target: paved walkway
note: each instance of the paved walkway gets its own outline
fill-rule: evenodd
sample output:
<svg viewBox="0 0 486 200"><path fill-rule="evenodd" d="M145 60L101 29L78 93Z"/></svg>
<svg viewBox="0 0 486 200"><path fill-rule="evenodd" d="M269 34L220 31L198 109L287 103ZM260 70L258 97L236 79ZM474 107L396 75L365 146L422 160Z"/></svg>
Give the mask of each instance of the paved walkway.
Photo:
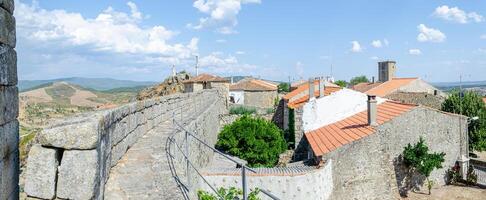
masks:
<svg viewBox="0 0 486 200"><path fill-rule="evenodd" d="M166 140L172 129L171 122L165 122L147 133L134 144L121 159L116 166L111 169L110 177L105 187L105 199L111 200L140 199L184 199L181 192L178 187L171 174L167 160L165 149Z"/></svg>

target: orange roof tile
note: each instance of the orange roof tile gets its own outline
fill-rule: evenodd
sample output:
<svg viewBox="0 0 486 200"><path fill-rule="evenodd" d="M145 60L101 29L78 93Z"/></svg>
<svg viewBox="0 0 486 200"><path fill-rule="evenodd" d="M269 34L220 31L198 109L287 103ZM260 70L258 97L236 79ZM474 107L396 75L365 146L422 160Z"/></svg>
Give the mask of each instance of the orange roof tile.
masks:
<svg viewBox="0 0 486 200"><path fill-rule="evenodd" d="M308 101L309 97L309 95L305 95L295 100L291 101L288 102L288 107L294 109L299 107L303 105ZM338 91L342 89L338 87L326 87L324 91L325 96L326 95L330 95L330 94ZM314 96L319 96L319 91L315 91L314 94Z"/></svg>
<svg viewBox="0 0 486 200"><path fill-rule="evenodd" d="M287 100L291 99L291 98L296 96L301 93L306 91L309 90L309 86L308 82L303 84L302 84L296 89L290 92L283 97L283 98ZM340 88L340 87L334 84L330 83L326 83L326 88ZM320 81L316 80L314 81L315 89L317 89L318 88L319 82Z"/></svg>
<svg viewBox="0 0 486 200"><path fill-rule="evenodd" d="M226 79L218 76L207 74L200 74L199 76L193 77L188 80L184 81L184 83L194 83L211 82L228 82L230 81Z"/></svg>
<svg viewBox="0 0 486 200"><path fill-rule="evenodd" d="M359 83L353 86L352 87L353 90L364 93L365 92L382 84L381 82L376 82L374 83Z"/></svg>
<svg viewBox="0 0 486 200"><path fill-rule="evenodd" d="M254 91L274 91L278 89L277 85L262 80L252 79L250 80L241 81L237 83L230 86L230 90L235 90Z"/></svg>
<svg viewBox="0 0 486 200"><path fill-rule="evenodd" d="M316 156L321 156L342 146L374 133L375 132L375 128L367 124L367 111L363 111L340 121L333 123L312 131L305 133L305 136L310 145L312 150ZM404 104L392 101L387 101L377 106L377 123L380 125L411 110L418 106L409 104Z"/></svg>
<svg viewBox="0 0 486 200"><path fill-rule="evenodd" d="M406 85L412 82L413 81L419 79L417 78L392 78L394 79L385 82L365 92L366 94L380 96L378 97L383 97L395 91L401 87Z"/></svg>

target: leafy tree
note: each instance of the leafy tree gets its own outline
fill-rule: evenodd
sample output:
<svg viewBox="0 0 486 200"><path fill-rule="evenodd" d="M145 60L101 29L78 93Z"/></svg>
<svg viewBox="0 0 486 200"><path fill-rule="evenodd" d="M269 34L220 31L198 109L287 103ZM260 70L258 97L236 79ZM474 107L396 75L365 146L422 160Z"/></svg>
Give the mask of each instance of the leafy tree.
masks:
<svg viewBox="0 0 486 200"><path fill-rule="evenodd" d="M355 84L370 82L368 78L366 76L362 75L363 76L358 76L351 79L350 81L350 85L357 85Z"/></svg>
<svg viewBox="0 0 486 200"><path fill-rule="evenodd" d="M286 92L290 92L290 84L288 83L280 83L278 86L278 91L279 93Z"/></svg>
<svg viewBox="0 0 486 200"><path fill-rule="evenodd" d="M421 174L426 177L429 195L430 195L433 182L429 180L429 176L434 169L438 169L442 168L442 164L444 161L445 153L429 153L429 150L422 137L420 137L419 142L414 145L409 144L404 148L403 155L403 160L405 165L409 168L411 173L417 172Z"/></svg>
<svg viewBox="0 0 486 200"><path fill-rule="evenodd" d="M279 154L283 153L286 149L286 143L282 132L275 124L260 117L254 118L248 115L244 115L231 124L225 126L219 135L216 147L232 155L248 161L248 165L251 167L273 167L278 162Z"/></svg>
<svg viewBox="0 0 486 200"><path fill-rule="evenodd" d="M471 151L475 150L478 151L486 151L486 108L481 96L477 93L472 91L467 91L463 93L455 90L449 96L442 104L442 110L448 112L465 115L471 118L478 117L480 118L477 120L471 120L468 127L469 141L469 146Z"/></svg>
<svg viewBox="0 0 486 200"><path fill-rule="evenodd" d="M228 189L224 188L219 188L216 192L225 200L244 199L242 198L243 194L243 190L232 187ZM221 198L215 194L211 194L211 193L204 191L200 190L196 193L198 194L198 199L201 200L218 200ZM260 200L259 196L258 195L260 191L257 187L256 189L251 191L248 195L248 199L251 200Z"/></svg>
<svg viewBox="0 0 486 200"><path fill-rule="evenodd" d="M338 85L341 87L346 87L348 83L346 81L342 80L339 80L334 83Z"/></svg>

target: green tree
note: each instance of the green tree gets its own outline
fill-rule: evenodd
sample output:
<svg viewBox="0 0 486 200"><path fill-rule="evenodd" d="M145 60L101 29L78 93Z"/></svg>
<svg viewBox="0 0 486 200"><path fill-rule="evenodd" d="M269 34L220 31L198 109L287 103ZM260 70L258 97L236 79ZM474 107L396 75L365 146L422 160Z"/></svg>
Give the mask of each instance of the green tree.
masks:
<svg viewBox="0 0 486 200"><path fill-rule="evenodd" d="M368 78L366 76L362 75L363 76L358 76L351 79L350 81L350 85L357 85L355 84L370 82Z"/></svg>
<svg viewBox="0 0 486 200"><path fill-rule="evenodd" d="M216 192L225 200L243 199L243 191L234 187L232 187L228 189L224 188L219 188ZM205 191L200 190L196 193L198 194L198 199L201 200L217 200L221 198L215 194L210 193ZM260 191L257 187L255 190L251 190L251 191L248 195L248 199L251 200L261 200L259 199L258 195Z"/></svg>
<svg viewBox="0 0 486 200"><path fill-rule="evenodd" d="M248 161L248 165L251 167L273 167L278 162L279 156L282 153L286 150L286 143L282 132L275 124L260 117L254 118L248 115L244 115L231 124L225 126L218 136L216 147L232 155Z"/></svg>
<svg viewBox="0 0 486 200"><path fill-rule="evenodd" d="M431 194L431 190L433 182L429 180L429 176L434 169L438 169L442 168L442 164L444 161L445 153L441 152L442 153L429 153L429 148L425 143L422 137L420 137L419 142L412 146L410 143L404 148L403 155L403 159L404 163L410 170L410 174L417 172L426 177L426 181L428 189L429 195Z"/></svg>
<svg viewBox="0 0 486 200"><path fill-rule="evenodd" d="M345 87L346 87L348 83L346 81L342 80L339 80L334 83L338 85L339 85L339 86L344 88Z"/></svg>
<svg viewBox="0 0 486 200"><path fill-rule="evenodd" d="M486 108L481 96L477 93L472 91L468 91L461 93L455 89L449 96L442 104L442 110L448 112L464 115L470 117L471 119L479 117L477 120L471 120L468 126L469 142L470 150L482 151L486 151Z"/></svg>
<svg viewBox="0 0 486 200"><path fill-rule="evenodd" d="M278 91L279 93L286 92L290 92L290 84L288 83L280 83L278 86Z"/></svg>

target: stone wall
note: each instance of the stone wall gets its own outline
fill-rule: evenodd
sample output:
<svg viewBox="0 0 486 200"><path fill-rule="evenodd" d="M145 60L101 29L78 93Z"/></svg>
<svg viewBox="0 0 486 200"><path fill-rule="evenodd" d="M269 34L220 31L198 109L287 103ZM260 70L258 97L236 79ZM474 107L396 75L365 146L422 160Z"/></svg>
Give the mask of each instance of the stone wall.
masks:
<svg viewBox="0 0 486 200"><path fill-rule="evenodd" d="M249 106L253 106L263 108L273 108L275 103L275 99L276 99L278 94L277 91L245 91L244 94L244 104Z"/></svg>
<svg viewBox="0 0 486 200"><path fill-rule="evenodd" d="M14 5L14 0L0 0L0 153L1 157L0 164L0 199L19 199L19 188L18 184L19 172L19 155L18 146L19 138L18 107L17 69L17 57L15 49L16 41L15 18L13 17Z"/></svg>
<svg viewBox="0 0 486 200"><path fill-rule="evenodd" d="M445 100L445 98L439 95L436 95L424 92L395 92L386 96L385 97L385 98L397 101L404 103L411 104L423 105L429 107L437 109L441 108L442 104Z"/></svg>
<svg viewBox="0 0 486 200"><path fill-rule="evenodd" d="M144 134L162 122L172 119L174 115L182 120L196 117L201 126L197 129L203 133L212 132L213 127L205 123L215 123L219 127L218 117L205 117L198 114L205 110L211 109L214 104L218 106L213 116L225 111L224 95L218 90L204 90L192 93L177 94L131 103L108 111L85 113L66 119L54 122L50 127L43 130L39 135L40 144L33 147L33 151L29 153L26 172L25 192L30 196L46 199L58 198L69 199L103 199L104 186L109 176L109 171L133 144ZM190 125L196 123L187 121Z"/></svg>
<svg viewBox="0 0 486 200"><path fill-rule="evenodd" d="M248 188L252 190L257 188L266 190L280 199L293 199L297 200L301 199L318 200L324 200L329 198L333 190L332 161L329 161L317 170L315 167L308 167L302 166L296 167L274 168L256 168L257 174L253 174L252 172L247 172L247 180ZM242 188L241 181L241 169L211 169L211 171L204 173L204 177L214 188L218 188L222 187L227 188L231 187ZM206 184L200 184L199 189L205 191L212 192L211 188ZM258 196L265 200L270 200L270 198L261 192Z"/></svg>
<svg viewBox="0 0 486 200"><path fill-rule="evenodd" d="M443 169L433 171L430 177L437 185L445 184L446 171L451 168L462 155L467 155L467 118L456 115L443 113L437 110L419 107L392 120L379 127L376 133L341 147L334 151L323 156L324 160L333 160L333 176L334 190L331 199L396 199L400 193L404 194L405 188L404 181L406 170L399 157L407 143L415 144L422 136L432 152L442 152L446 153ZM424 177L415 175L411 181L418 186L423 183Z"/></svg>

